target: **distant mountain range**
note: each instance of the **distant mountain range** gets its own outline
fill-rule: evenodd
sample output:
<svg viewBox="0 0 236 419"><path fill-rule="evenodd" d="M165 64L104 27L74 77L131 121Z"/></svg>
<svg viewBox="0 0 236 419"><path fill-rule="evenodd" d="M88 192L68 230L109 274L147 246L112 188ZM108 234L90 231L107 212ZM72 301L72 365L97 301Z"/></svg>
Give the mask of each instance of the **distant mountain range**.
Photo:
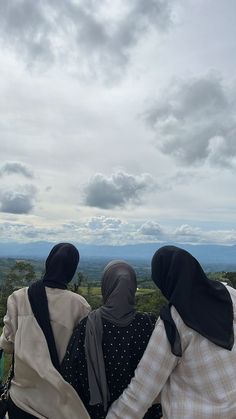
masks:
<svg viewBox="0 0 236 419"><path fill-rule="evenodd" d="M110 259L119 258L130 260L138 260L140 259L150 261L155 251L164 244L157 243L148 243L129 245L116 246L102 245L87 245L77 243L76 245L80 252L81 258L87 259L90 258L112 258ZM229 246L219 245L203 245L175 244L178 246L183 248L188 251L199 260L200 263L204 265L215 265L222 268L218 270L226 270L228 265L236 266L236 245ZM4 243L0 241L0 257L9 258L43 259L46 258L54 243L43 241L38 242L24 243L10 242Z"/></svg>

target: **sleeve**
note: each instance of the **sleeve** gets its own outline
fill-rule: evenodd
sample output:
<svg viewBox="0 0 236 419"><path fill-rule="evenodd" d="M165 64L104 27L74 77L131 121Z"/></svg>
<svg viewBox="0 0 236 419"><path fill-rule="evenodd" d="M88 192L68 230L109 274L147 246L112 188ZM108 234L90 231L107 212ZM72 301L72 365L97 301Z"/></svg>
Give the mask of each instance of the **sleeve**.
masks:
<svg viewBox="0 0 236 419"><path fill-rule="evenodd" d="M62 362L61 369L61 373L64 379L71 384L80 396L82 397L81 391L82 391L81 381L83 377L83 369L81 369L81 364L82 362L84 369L86 365L86 360L84 351L85 329L87 319L83 319L81 323L75 328L67 348L65 356Z"/></svg>
<svg viewBox="0 0 236 419"><path fill-rule="evenodd" d="M154 400L163 388L171 373L177 364L178 360L171 352L169 343L167 339L162 320L159 319L156 324L155 328L149 342L145 352L135 372L135 375L130 384L117 401L113 403L107 415L106 419L141 419L152 404Z"/></svg>
<svg viewBox="0 0 236 419"><path fill-rule="evenodd" d="M87 317L91 310L91 306L88 303L85 298L79 295L80 299L81 306L80 311L80 318L79 322L80 321L86 317Z"/></svg>
<svg viewBox="0 0 236 419"><path fill-rule="evenodd" d="M150 324L152 325L152 331L155 327L155 325L157 321L157 317L154 313L150 312L151 313L147 313L149 317Z"/></svg>
<svg viewBox="0 0 236 419"><path fill-rule="evenodd" d="M8 297L7 304L7 311L5 316L4 317L3 322L4 320L4 325L2 334L0 338L0 348L1 348L7 353L13 353L14 351L14 344L15 336L18 324L18 315L16 302L14 297L14 293Z"/></svg>

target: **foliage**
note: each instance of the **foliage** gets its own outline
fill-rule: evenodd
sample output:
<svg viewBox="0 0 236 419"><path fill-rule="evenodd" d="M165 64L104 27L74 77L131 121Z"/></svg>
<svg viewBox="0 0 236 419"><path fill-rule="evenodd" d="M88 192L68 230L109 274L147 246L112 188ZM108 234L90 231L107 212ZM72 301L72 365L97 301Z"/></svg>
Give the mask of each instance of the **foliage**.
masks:
<svg viewBox="0 0 236 419"><path fill-rule="evenodd" d="M158 289L152 290L145 290L147 291L141 289L136 295L136 307L138 311L145 312L152 312L158 316L159 316L160 310L162 306L166 303L166 300Z"/></svg>
<svg viewBox="0 0 236 419"><path fill-rule="evenodd" d="M236 272L230 272L220 271L222 272L210 273L207 274L208 278L220 281L225 283L234 288L236 288Z"/></svg>
<svg viewBox="0 0 236 419"><path fill-rule="evenodd" d="M224 272L223 278L228 284L234 288L236 288L236 272Z"/></svg>
<svg viewBox="0 0 236 419"><path fill-rule="evenodd" d="M6 274L5 280L1 282L0 291L0 324L3 325L3 318L5 314L6 310L7 300L8 296L15 290L21 288L25 286L29 286L36 278L35 270L31 263L24 261L16 261L15 263Z"/></svg>
<svg viewBox="0 0 236 419"><path fill-rule="evenodd" d="M17 289L21 288L25 286L29 286L36 278L36 275L33 267L31 263L24 261L16 261L15 264L10 270L6 277L4 286L6 290L12 292L16 289Z"/></svg>
<svg viewBox="0 0 236 419"><path fill-rule="evenodd" d="M159 290L155 289L143 288L138 288L136 295L136 310L143 312L153 312L158 316L162 305L165 304L166 301ZM92 309L96 309L102 305L102 301L101 290L100 286L94 286L89 282L83 286L79 288L79 294L83 296L88 302L91 305Z"/></svg>

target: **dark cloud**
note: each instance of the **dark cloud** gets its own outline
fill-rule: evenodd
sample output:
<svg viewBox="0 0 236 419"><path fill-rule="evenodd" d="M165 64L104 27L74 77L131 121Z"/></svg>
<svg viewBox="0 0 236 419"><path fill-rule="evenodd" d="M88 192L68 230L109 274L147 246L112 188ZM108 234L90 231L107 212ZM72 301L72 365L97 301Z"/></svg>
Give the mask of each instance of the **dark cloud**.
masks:
<svg viewBox="0 0 236 419"><path fill-rule="evenodd" d="M19 162L5 162L0 168L0 176L4 175L15 174L19 174L27 178L34 178L32 170L27 166Z"/></svg>
<svg viewBox="0 0 236 419"><path fill-rule="evenodd" d="M93 1L53 0L49 2L45 0L34 2L30 0L9 0L0 2L0 38L6 43L15 49L18 53L29 65L33 66L38 63L43 63L47 65L58 59L72 61L77 64L78 72L82 72L82 68L94 73L105 71L113 73L118 73L128 61L131 50L150 28L163 31L170 25L170 0L131 0L127 2L123 0L114 4L117 8L117 13L104 14L104 9L113 10L106 2Z"/></svg>
<svg viewBox="0 0 236 419"><path fill-rule="evenodd" d="M128 203L139 202L144 192L149 190L153 187L154 181L150 174L143 174L140 176L131 175L124 172L118 172L109 177L107 177L101 174L97 174L90 179L84 190L85 198L85 204L89 206L107 209L124 206Z"/></svg>
<svg viewBox="0 0 236 419"><path fill-rule="evenodd" d="M33 185L26 185L28 186L18 188L17 190L10 190L0 192L0 211L2 212L14 214L26 214L30 213L34 206L37 190Z"/></svg>
<svg viewBox="0 0 236 419"><path fill-rule="evenodd" d="M158 100L145 115L147 123L153 128L156 134L155 145L164 153L173 156L178 161L187 165L203 162L207 160L216 165L230 165L236 156L236 118L235 116L236 106L233 95L230 89L226 88L221 80L213 75L202 78L197 78L182 82L171 84L164 94L162 95L163 99Z"/></svg>
<svg viewBox="0 0 236 419"><path fill-rule="evenodd" d="M53 46L51 42L50 35L53 29L53 25L50 21L50 16L48 12L47 2L43 1L32 2L31 0L10 0L6 2L0 2L0 36L5 44L5 41L16 50L20 56L28 62L32 63L35 61L45 61L50 62L53 58L52 50Z"/></svg>

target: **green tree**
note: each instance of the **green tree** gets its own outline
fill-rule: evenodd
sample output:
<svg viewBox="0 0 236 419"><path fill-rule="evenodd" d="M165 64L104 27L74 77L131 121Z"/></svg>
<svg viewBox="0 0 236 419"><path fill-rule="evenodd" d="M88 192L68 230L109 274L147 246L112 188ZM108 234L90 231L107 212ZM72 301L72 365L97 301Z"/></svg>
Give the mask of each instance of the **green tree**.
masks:
<svg viewBox="0 0 236 419"><path fill-rule="evenodd" d="M3 324L3 316L5 315L8 296L15 290L21 288L25 286L29 286L31 283L35 281L36 277L35 273L34 268L31 263L24 261L16 261L13 266L6 275L4 280L1 285L0 292L0 324Z"/></svg>
<svg viewBox="0 0 236 419"><path fill-rule="evenodd" d="M78 271L76 279L69 285L69 289L74 292L82 295L82 290L80 288L85 285L87 284L88 280L87 276L83 273Z"/></svg>
<svg viewBox="0 0 236 419"><path fill-rule="evenodd" d="M223 277L226 282L231 286L234 288L236 288L236 272L224 272L224 273Z"/></svg>
<svg viewBox="0 0 236 419"><path fill-rule="evenodd" d="M138 294L137 292L136 299L136 307L138 311L145 312L152 312L158 316L159 316L160 310L163 305L166 304L166 300L159 290L158 289L147 291L149 292L143 292L142 288Z"/></svg>
<svg viewBox="0 0 236 419"><path fill-rule="evenodd" d="M10 269L9 273L7 274L4 286L6 290L12 292L17 289L21 288L25 286L29 286L32 282L34 282L36 278L36 274L35 273L34 268L31 263L24 261L16 261L14 266Z"/></svg>

